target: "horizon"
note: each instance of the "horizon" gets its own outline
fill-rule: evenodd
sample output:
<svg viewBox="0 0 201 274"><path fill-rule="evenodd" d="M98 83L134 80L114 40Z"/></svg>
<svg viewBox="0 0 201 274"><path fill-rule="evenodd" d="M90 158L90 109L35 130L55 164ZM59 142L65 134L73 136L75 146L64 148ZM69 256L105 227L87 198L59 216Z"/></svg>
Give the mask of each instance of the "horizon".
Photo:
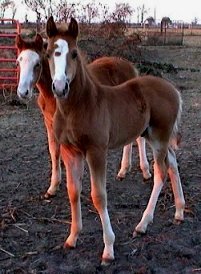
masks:
<svg viewBox="0 0 201 274"><path fill-rule="evenodd" d="M181 0L176 1L174 0L169 0L166 2L159 0L144 0L146 1L138 0L126 0L124 3L128 3L135 11L132 17L132 22L135 23L137 22L137 13L136 9L144 4L147 11L148 11L145 16L145 19L151 16L156 20L156 22L160 21L164 17L169 17L173 21L182 21L185 23L192 23L197 17L198 22L201 22L201 0L192 0L190 6L186 1L184 2ZM36 20L35 12L32 11L26 7L26 5L18 4L20 3L15 0L14 1L18 6L15 18L21 22L25 22L25 16L27 13L29 22L35 22ZM108 0L100 0L102 1L95 0L96 4L100 3L108 6L110 11L115 9L115 4L123 3L122 0L117 0L112 3L108 4ZM82 4L90 3L92 0L82 0ZM9 17L9 11L6 11L4 17L7 18ZM70 1L70 3L78 4L79 0Z"/></svg>

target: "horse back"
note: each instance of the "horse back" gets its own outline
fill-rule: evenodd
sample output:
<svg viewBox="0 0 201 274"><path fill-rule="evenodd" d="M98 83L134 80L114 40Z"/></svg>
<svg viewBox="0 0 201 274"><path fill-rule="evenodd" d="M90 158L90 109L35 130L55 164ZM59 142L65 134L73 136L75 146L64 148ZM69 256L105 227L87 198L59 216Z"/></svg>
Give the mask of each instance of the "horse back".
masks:
<svg viewBox="0 0 201 274"><path fill-rule="evenodd" d="M144 77L139 77L138 82L145 98L148 103L150 106L152 112L162 112L166 113L170 116L170 112L176 114L177 114L179 108L181 103L181 99L180 94L178 91L171 82L165 79L159 77L147 76L142 76Z"/></svg>
<svg viewBox="0 0 201 274"><path fill-rule="evenodd" d="M108 87L109 92L105 93L106 100L109 106L108 111L109 109L111 120L111 147L113 142L116 146L115 136L118 132L118 128L122 128L118 136L122 136L122 140L128 138L128 136L132 136L135 138L142 134L147 128L152 128L156 134L159 134L161 138L165 138L171 135L181 107L181 100L180 95L176 88L168 81L159 77L147 76L142 76L128 81L118 86L112 88Z"/></svg>
<svg viewBox="0 0 201 274"><path fill-rule="evenodd" d="M127 60L117 57L104 57L97 59L91 63L87 67L90 72L101 84L106 85L111 85L113 86L118 85L124 82L137 76L138 76L138 72L137 70L132 63Z"/></svg>

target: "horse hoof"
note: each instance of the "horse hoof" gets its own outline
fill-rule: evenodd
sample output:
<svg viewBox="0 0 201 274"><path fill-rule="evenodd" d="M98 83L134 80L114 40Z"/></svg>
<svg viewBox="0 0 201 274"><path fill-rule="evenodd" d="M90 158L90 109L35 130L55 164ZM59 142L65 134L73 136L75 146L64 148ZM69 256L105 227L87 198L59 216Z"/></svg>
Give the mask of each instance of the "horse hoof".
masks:
<svg viewBox="0 0 201 274"><path fill-rule="evenodd" d="M134 230L133 234L133 238L137 238L138 236L138 238L145 235L147 233L139 231L135 230Z"/></svg>
<svg viewBox="0 0 201 274"><path fill-rule="evenodd" d="M173 224L178 225L179 225L184 222L184 220L178 219L174 219L173 222Z"/></svg>
<svg viewBox="0 0 201 274"><path fill-rule="evenodd" d="M143 182L148 182L151 178L152 180L152 175L148 177L143 177Z"/></svg>
<svg viewBox="0 0 201 274"><path fill-rule="evenodd" d="M114 258L109 259L105 258L103 258L101 262L101 266L107 266L111 265L111 264L114 260Z"/></svg>
<svg viewBox="0 0 201 274"><path fill-rule="evenodd" d="M65 242L63 246L64 249L75 249L75 246L72 246Z"/></svg>
<svg viewBox="0 0 201 274"><path fill-rule="evenodd" d="M123 181L125 178L125 176L123 176L117 175L116 178L116 180L121 181Z"/></svg>
<svg viewBox="0 0 201 274"><path fill-rule="evenodd" d="M49 200L55 197L56 195L55 194L51 194L47 192L46 193L41 195L41 199L48 200Z"/></svg>

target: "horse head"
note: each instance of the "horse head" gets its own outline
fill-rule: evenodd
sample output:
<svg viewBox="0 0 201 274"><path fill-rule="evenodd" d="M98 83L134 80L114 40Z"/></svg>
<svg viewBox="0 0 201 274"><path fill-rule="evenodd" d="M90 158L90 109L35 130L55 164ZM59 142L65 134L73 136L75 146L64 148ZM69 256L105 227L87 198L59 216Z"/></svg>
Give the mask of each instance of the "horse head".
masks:
<svg viewBox="0 0 201 274"><path fill-rule="evenodd" d="M43 40L41 36L38 33L33 41L26 41L19 35L17 35L16 40L16 45L19 51L19 54L16 62L19 67L20 71L20 75L18 85L17 92L18 96L22 99L30 99L32 96L35 85L40 77L42 69L41 59L41 55L43 50Z"/></svg>
<svg viewBox="0 0 201 274"><path fill-rule="evenodd" d="M70 85L74 78L76 73L77 61L78 52L77 45L77 37L79 32L78 25L77 21L72 17L70 23L65 30L57 27L52 16L48 19L46 27L46 31L48 38L47 56L48 58L52 80L52 90L56 97L65 98L69 95Z"/></svg>

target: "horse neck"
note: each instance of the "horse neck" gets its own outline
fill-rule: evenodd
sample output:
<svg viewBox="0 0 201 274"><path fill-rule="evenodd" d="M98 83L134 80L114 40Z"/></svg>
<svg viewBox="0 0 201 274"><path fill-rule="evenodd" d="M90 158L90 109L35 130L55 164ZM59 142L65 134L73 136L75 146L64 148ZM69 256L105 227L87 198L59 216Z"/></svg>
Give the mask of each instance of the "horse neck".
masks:
<svg viewBox="0 0 201 274"><path fill-rule="evenodd" d="M48 62L46 58L42 57L42 61L41 59L42 65L42 69L41 74L38 81L36 85L41 95L46 98L54 98L54 96L52 92L52 81L49 66Z"/></svg>
<svg viewBox="0 0 201 274"><path fill-rule="evenodd" d="M81 107L81 105L85 104L89 104L93 102L96 99L97 91L96 87L97 83L93 81L92 77L89 72L85 64L79 56L79 60L78 61L76 74L70 86L70 91L69 96L67 100L70 106L77 106Z"/></svg>

